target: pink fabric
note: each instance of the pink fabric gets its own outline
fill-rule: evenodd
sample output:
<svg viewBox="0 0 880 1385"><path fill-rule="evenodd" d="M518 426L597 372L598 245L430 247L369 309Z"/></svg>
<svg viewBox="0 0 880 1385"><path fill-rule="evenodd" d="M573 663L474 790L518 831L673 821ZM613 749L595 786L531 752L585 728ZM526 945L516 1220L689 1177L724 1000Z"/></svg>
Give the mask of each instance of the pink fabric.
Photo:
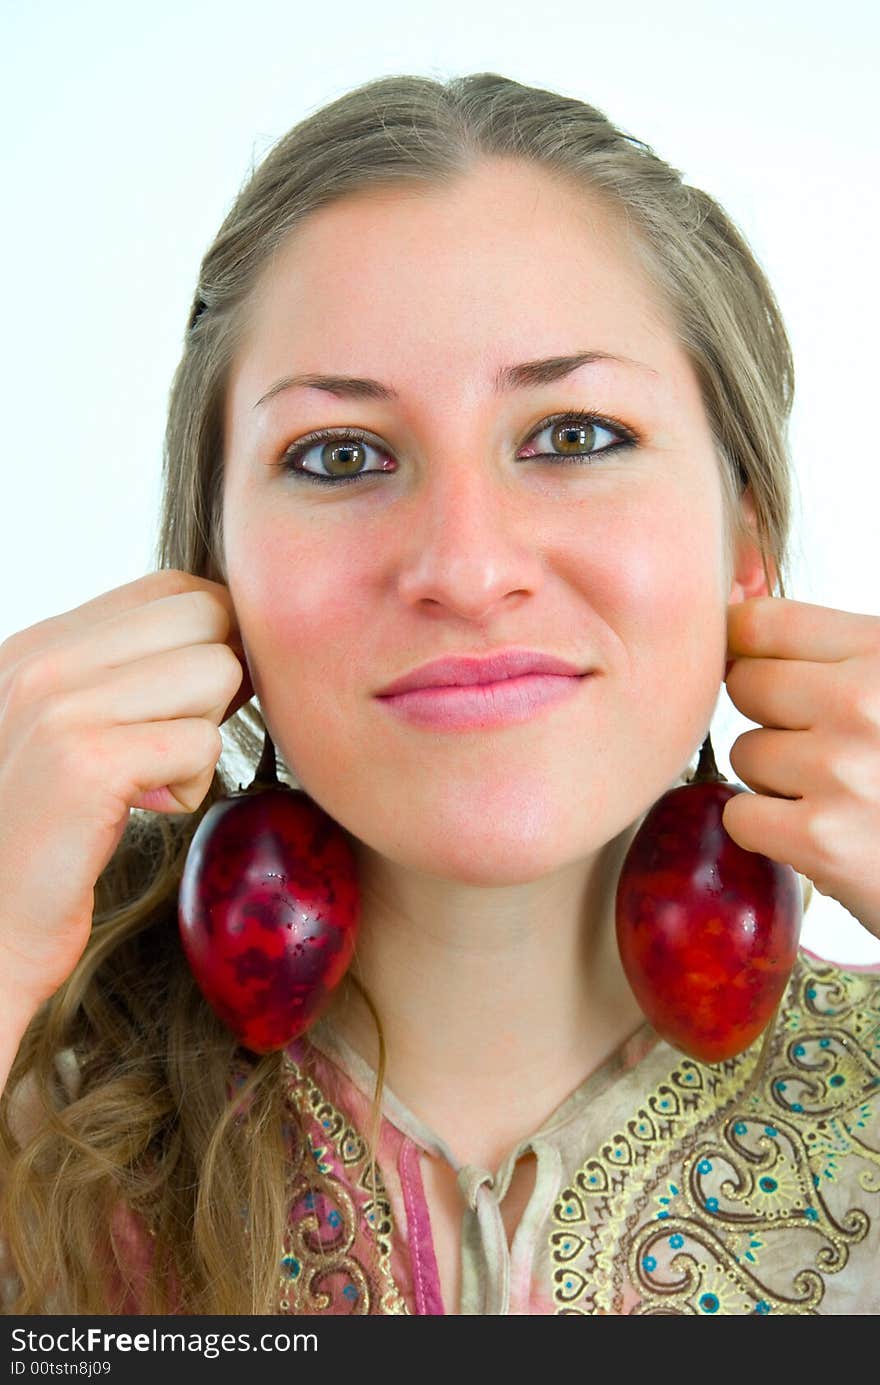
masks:
<svg viewBox="0 0 880 1385"><path fill-rule="evenodd" d="M444 1311L427 1205L419 1167L420 1147L383 1114L380 1123L377 1154L394 1225L388 1265L401 1310L411 1313L440 1314ZM319 1150L319 1169L326 1172L354 1202L359 1213L355 1234L348 1253L360 1271L366 1271L374 1257L374 1236L365 1213L371 1193L357 1184L339 1154L342 1138L338 1131L331 1140L322 1124L323 1103L315 1113L306 1105L299 1115L313 1148ZM287 1051L295 1064L312 1079L321 1095L358 1135L369 1130L372 1102L333 1060L303 1037L290 1045ZM318 1238L323 1246L339 1248L339 1233L351 1234L351 1228L335 1219L344 1216L344 1206L322 1198L297 1202L290 1211L293 1224L309 1214L319 1216ZM321 1289L330 1295L331 1303L320 1310L335 1315L364 1311L354 1280L341 1273L321 1279ZM369 1311L378 1313L382 1284L373 1286Z"/></svg>
<svg viewBox="0 0 880 1385"><path fill-rule="evenodd" d="M423 1315L444 1315L444 1310L429 1213L422 1180L419 1159L420 1152L414 1142L405 1139L401 1144L399 1167L406 1211L406 1219L413 1269L416 1313Z"/></svg>

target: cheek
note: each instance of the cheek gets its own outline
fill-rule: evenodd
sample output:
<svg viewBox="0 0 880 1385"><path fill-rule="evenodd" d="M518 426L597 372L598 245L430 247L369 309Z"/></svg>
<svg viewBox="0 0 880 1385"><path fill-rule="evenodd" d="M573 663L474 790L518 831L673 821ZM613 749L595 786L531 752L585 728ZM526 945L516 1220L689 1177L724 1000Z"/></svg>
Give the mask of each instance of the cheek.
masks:
<svg viewBox="0 0 880 1385"><path fill-rule="evenodd" d="M356 635L368 622L370 572L374 570L368 545L328 542L328 535L306 525L261 523L258 541L249 544L227 543L227 571L257 697L282 754L292 767L300 761L302 739L323 731L336 738L341 710L339 693L351 675L351 658L357 647Z"/></svg>
<svg viewBox="0 0 880 1385"><path fill-rule="evenodd" d="M701 495L696 487L676 493L669 487L643 491L632 504L630 497L616 509L608 508L603 514L601 532L591 533L586 524L572 537L571 552L579 555L581 590L586 591L612 631L618 632L634 658L641 649L650 649L652 657L665 648L673 659L678 649L694 640L702 647L701 663L710 657L713 626L724 620L726 608L722 515L714 495Z"/></svg>
<svg viewBox="0 0 880 1385"><path fill-rule="evenodd" d="M643 488L641 495L604 510L602 527L581 525L579 544L571 546L571 578L598 619L602 640L601 654L609 659L617 694L608 707L619 736L660 755L665 744L674 757L698 737L717 700L726 652L726 598L722 514L715 494L684 485L675 493L671 487Z"/></svg>

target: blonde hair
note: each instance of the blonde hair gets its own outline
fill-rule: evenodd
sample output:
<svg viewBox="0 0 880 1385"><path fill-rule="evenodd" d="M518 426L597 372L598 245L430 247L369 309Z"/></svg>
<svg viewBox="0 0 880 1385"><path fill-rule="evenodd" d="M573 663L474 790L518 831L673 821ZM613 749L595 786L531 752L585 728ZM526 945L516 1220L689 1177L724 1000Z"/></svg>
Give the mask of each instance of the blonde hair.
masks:
<svg viewBox="0 0 880 1385"><path fill-rule="evenodd" d="M17 1283L12 1313L117 1311L94 1268L101 1253L126 1276L124 1251L108 1233L112 1209L121 1198L152 1228L156 1259L145 1312L172 1311L171 1276L187 1313L262 1314L277 1311L278 1262L288 1215L280 1054L250 1059L247 1086L230 1097L229 1070L242 1053L198 993L182 956L177 929L177 891L189 842L207 808L238 786L223 753L204 804L190 816L173 818L136 811L97 886L92 938L75 972L36 1016L25 1035L1 1106L3 1217ZM718 458L730 537L746 532L739 500L749 486L769 588L782 593L791 504L787 425L794 392L790 344L772 291L740 231L709 194L684 182L681 172L585 102L486 72L440 81L420 76L388 76L362 85L314 112L279 139L248 178L204 257L169 398L157 564L224 582L222 516L224 396L258 281L280 247L317 208L370 188L442 189L488 158L514 158L542 168L607 205L618 217L667 308L697 375ZM39 1092L45 1109L42 1126L20 1142L8 1123L9 1098L23 1080ZM256 765L265 729L257 708L247 704L223 728L234 750ZM62 1082L56 1057L72 1050L81 1072L77 1090Z"/></svg>

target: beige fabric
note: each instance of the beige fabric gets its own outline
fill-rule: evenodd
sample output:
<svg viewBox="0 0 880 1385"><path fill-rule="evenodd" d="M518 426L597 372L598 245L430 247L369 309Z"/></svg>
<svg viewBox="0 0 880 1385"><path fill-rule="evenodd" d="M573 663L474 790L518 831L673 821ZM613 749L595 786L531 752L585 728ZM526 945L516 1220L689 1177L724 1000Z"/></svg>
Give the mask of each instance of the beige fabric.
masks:
<svg viewBox="0 0 880 1385"><path fill-rule="evenodd" d="M760 1042L730 1062L709 1066L682 1057L645 1026L561 1105L537 1132L517 1144L496 1172L459 1164L453 1152L387 1091L383 1114L407 1140L446 1159L455 1170L462 1197L462 1314L873 1314L880 1310L880 968L842 969L802 952L765 1050ZM517 1160L530 1150L538 1159L534 1190L509 1249L499 1210ZM369 1099L376 1079L369 1066L322 1022L308 1039ZM396 1208L398 1250L405 1239L403 1207Z"/></svg>

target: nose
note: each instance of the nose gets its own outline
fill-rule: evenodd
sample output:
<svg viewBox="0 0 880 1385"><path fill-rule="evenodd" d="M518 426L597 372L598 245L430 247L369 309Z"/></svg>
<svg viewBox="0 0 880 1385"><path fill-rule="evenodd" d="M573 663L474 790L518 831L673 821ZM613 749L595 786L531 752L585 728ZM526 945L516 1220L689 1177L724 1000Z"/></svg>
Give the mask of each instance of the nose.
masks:
<svg viewBox="0 0 880 1385"><path fill-rule="evenodd" d="M522 492L516 493L491 469L461 459L437 459L423 485L408 519L405 552L399 568L398 595L406 604L441 610L472 621L483 620L506 603L535 594L543 579L543 568L532 530L533 515Z"/></svg>

